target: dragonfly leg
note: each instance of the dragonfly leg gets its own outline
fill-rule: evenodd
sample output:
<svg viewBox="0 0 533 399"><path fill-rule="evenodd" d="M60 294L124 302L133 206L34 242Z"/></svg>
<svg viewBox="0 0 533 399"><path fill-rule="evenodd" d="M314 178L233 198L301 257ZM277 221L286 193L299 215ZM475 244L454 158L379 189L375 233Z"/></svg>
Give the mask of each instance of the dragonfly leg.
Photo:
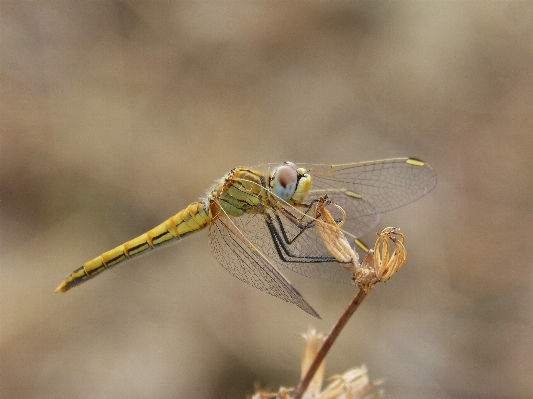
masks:
<svg viewBox="0 0 533 399"><path fill-rule="evenodd" d="M275 247L276 251L282 262L297 262L314 263L337 262L337 261L334 257L303 255L294 253L289 247L290 245L294 244L297 238L301 236L302 232L309 227L312 222L308 223L292 240L288 238L281 220L277 214L276 218L279 224L279 230L276 225L272 216L265 212L265 221Z"/></svg>

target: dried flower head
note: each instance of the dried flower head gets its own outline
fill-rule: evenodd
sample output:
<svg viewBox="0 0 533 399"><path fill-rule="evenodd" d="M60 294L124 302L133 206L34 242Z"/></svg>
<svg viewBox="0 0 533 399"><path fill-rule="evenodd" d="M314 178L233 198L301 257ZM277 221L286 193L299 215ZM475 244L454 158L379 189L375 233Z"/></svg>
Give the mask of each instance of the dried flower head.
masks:
<svg viewBox="0 0 533 399"><path fill-rule="evenodd" d="M330 377L329 380L332 381L320 395L315 399L347 399L362 398L369 399L373 397L381 397L381 392L376 393L366 396L364 395L375 387L382 384L384 380L370 381L368 376L367 367L364 365L358 368L354 368L347 371L343 374Z"/></svg>
<svg viewBox="0 0 533 399"><path fill-rule="evenodd" d="M319 199L314 211L315 223L316 228L321 237L324 244L328 250L340 264L353 274L354 283L367 292L378 282L386 282L404 264L407 258L407 254L404 244L405 238L398 228L388 227L379 233L373 250L368 251L361 264L357 253L350 245L341 229L346 219L346 213L341 207L328 199L326 195ZM336 221L327 206L333 206L342 213L341 221Z"/></svg>
<svg viewBox="0 0 533 399"><path fill-rule="evenodd" d="M370 381L366 366L351 369L340 375L336 375L329 378L330 383L325 389L321 391L325 368L324 362L316 373L309 387L303 395L303 399L368 399L380 397L381 393L377 392L371 393L376 386L382 384L383 380L375 381ZM315 329L309 328L308 332L300 335L305 339L301 370L303 376L307 370L312 360L315 356L323 339L323 334L317 333ZM268 392L263 390L257 389L251 399L293 399L294 389L282 387L276 392Z"/></svg>
<svg viewBox="0 0 533 399"><path fill-rule="evenodd" d="M373 250L368 252L363 259L361 266L354 274L354 282L367 292L378 282L386 282L392 275L398 271L405 262L407 258L407 252L404 245L405 237L397 228L391 227L387 227L382 232L377 234L378 236ZM394 248L391 255L391 247Z"/></svg>
<svg viewBox="0 0 533 399"><path fill-rule="evenodd" d="M353 250L341 229L346 219L346 213L340 206L327 199L327 194L319 199L314 211L315 223L316 228L328 250L342 266L352 273L355 273L360 266L358 253ZM337 223L327 208L331 204L342 213L342 220Z"/></svg>
<svg viewBox="0 0 533 399"><path fill-rule="evenodd" d="M252 399L292 399L292 398L289 393L294 389L288 389L284 387L280 387L279 391L276 393L271 393L256 388L256 392L252 397Z"/></svg>
<svg viewBox="0 0 533 399"><path fill-rule="evenodd" d="M301 377L303 379L316 356L323 340L323 334L316 333L316 329L310 327L307 333L301 334L301 337L305 339L305 344L302 358L301 373ZM313 398L317 396L321 389L323 381L325 369L325 363L323 360L313 377L304 395L304 398Z"/></svg>

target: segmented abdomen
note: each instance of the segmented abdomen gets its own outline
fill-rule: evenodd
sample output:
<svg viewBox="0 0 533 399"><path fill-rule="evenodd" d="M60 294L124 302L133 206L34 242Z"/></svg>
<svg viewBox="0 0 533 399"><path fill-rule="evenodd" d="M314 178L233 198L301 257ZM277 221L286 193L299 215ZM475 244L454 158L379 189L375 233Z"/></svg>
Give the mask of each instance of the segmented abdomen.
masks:
<svg viewBox="0 0 533 399"><path fill-rule="evenodd" d="M71 288L80 284L109 268L132 258L136 256L152 250L165 243L180 239L205 227L211 222L211 216L207 204L202 202L195 202L190 205L159 225L147 232L87 262L81 267L71 273L55 291L66 292Z"/></svg>

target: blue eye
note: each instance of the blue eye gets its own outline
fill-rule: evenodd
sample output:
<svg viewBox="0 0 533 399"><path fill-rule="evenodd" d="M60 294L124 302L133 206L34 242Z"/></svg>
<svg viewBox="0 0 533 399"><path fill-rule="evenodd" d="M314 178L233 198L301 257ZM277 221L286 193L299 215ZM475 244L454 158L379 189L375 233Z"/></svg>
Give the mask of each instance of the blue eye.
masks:
<svg viewBox="0 0 533 399"><path fill-rule="evenodd" d="M278 168L275 173L273 187L274 194L283 200L286 201L290 200L295 192L297 187L297 173L295 169L289 163Z"/></svg>

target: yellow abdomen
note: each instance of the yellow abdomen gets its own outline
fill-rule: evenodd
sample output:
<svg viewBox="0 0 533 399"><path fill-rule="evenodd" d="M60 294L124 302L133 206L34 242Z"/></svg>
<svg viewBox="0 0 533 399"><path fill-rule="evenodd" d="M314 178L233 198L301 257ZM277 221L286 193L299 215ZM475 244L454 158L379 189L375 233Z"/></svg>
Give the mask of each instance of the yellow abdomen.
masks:
<svg viewBox="0 0 533 399"><path fill-rule="evenodd" d="M208 205L202 202L197 202L191 204L186 208L151 230L87 262L68 276L55 291L58 292L65 292L109 268L140 254L150 251L165 243L180 239L207 226L211 221L211 216L209 210Z"/></svg>

